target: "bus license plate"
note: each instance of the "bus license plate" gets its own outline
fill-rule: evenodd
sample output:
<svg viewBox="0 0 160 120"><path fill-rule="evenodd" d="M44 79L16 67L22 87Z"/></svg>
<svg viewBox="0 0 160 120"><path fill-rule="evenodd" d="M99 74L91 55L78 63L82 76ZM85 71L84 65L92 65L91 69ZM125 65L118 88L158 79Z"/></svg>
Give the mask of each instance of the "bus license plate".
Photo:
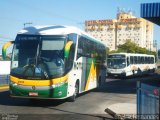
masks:
<svg viewBox="0 0 160 120"><path fill-rule="evenodd" d="M29 92L29 96L38 96L38 93L36 92Z"/></svg>

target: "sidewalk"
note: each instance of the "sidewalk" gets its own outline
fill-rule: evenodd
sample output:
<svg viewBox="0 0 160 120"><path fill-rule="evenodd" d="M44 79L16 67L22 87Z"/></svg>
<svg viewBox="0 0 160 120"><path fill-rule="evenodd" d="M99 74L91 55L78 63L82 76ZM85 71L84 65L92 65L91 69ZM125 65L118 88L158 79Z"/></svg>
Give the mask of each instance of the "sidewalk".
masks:
<svg viewBox="0 0 160 120"><path fill-rule="evenodd" d="M0 86L0 90L10 89L9 88L9 86Z"/></svg>
<svg viewBox="0 0 160 120"><path fill-rule="evenodd" d="M0 74L0 90L1 90L9 89L9 85L8 87L9 81L9 75L7 74Z"/></svg>
<svg viewBox="0 0 160 120"><path fill-rule="evenodd" d="M126 117L124 116L129 117L129 115L132 116L136 115L136 103L115 103L117 104L112 104L112 105L105 109L105 112L109 114L113 117L115 118L119 118L124 117L122 118Z"/></svg>

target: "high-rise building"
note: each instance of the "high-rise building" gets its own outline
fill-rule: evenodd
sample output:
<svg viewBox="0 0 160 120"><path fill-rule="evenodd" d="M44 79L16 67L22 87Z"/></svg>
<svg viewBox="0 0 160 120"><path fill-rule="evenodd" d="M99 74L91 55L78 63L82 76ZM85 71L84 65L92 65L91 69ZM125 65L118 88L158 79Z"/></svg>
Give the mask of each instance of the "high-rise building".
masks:
<svg viewBox="0 0 160 120"><path fill-rule="evenodd" d="M117 15L117 19L96 20L89 20L85 21L85 31L90 34L96 38L101 40L102 42L108 46L110 50L116 50L118 46L125 43L127 41L125 40L130 40L135 43L139 46L147 49L152 51L156 51L155 50L153 43L153 24L150 22L142 18L137 18L134 16L133 16L131 12L119 12Z"/></svg>

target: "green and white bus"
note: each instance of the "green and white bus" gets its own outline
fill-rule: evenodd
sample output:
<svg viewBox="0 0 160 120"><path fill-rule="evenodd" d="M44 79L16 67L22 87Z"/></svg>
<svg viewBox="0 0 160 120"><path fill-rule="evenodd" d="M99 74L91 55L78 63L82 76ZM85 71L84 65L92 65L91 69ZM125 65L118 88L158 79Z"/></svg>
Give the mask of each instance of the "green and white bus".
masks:
<svg viewBox="0 0 160 120"><path fill-rule="evenodd" d="M106 47L101 41L94 38L89 35L83 31L75 27L67 26L36 26L32 27L29 27L19 31L15 40L14 43L11 62L10 85L10 93L12 97L25 98L33 99L35 98L39 99L43 98L50 99L59 99L70 98L73 102L78 94L95 88L99 85L102 74L100 74L106 58ZM6 43L3 48L3 56L5 56L7 47L12 43Z"/></svg>
<svg viewBox="0 0 160 120"><path fill-rule="evenodd" d="M134 76L146 74L154 73L154 72L156 68L155 60L155 56L153 55L142 54L134 53L114 53L109 55L108 54L107 63L107 72L109 76L119 76L121 77Z"/></svg>

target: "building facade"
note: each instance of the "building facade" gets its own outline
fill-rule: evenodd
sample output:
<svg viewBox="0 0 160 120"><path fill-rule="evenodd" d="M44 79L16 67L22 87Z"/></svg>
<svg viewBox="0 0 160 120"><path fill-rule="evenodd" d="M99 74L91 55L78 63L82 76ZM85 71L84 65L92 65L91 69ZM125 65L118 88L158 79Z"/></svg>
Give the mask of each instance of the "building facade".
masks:
<svg viewBox="0 0 160 120"><path fill-rule="evenodd" d="M135 43L140 47L146 48L149 50L153 51L155 50L153 46L153 24L150 22L142 18L137 18L130 13L123 12L119 12L117 15L117 19L99 20L91 20L85 21L85 31L96 38L101 40L102 42L108 46L110 50L115 50L117 49L119 45L123 44L127 41L125 40L130 40Z"/></svg>

